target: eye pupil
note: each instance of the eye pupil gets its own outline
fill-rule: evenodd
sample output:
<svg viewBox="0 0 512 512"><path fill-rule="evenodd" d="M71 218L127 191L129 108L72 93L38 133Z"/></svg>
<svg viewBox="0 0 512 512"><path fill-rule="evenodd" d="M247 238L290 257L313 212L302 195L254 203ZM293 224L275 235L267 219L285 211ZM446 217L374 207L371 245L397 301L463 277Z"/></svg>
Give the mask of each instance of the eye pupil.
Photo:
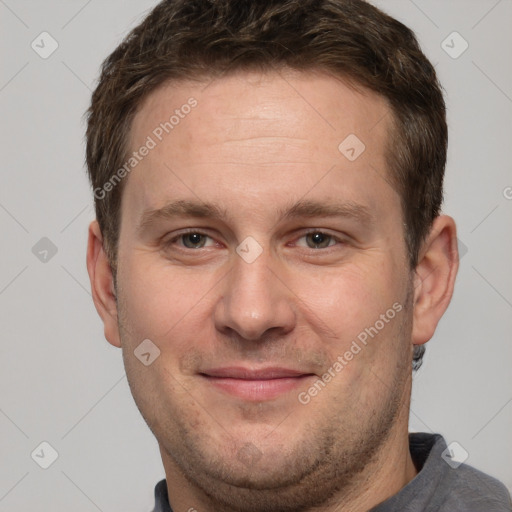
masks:
<svg viewBox="0 0 512 512"><path fill-rule="evenodd" d="M312 245L317 246L326 247L329 243L331 237L330 236L320 232L316 232L314 233L310 233L307 235L312 244Z"/></svg>
<svg viewBox="0 0 512 512"><path fill-rule="evenodd" d="M199 233L189 233L185 235L184 234L183 242L184 240L184 245L189 248L197 248L197 244L201 244L202 240L202 235Z"/></svg>

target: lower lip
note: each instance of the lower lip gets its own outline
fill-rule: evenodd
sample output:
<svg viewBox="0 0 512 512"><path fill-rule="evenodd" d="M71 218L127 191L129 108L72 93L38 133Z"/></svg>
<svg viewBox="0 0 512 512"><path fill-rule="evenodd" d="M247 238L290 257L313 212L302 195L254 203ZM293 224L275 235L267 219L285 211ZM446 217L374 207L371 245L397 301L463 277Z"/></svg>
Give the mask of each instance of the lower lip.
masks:
<svg viewBox="0 0 512 512"><path fill-rule="evenodd" d="M306 380L311 378L313 375L304 375L296 377L289 377L260 380L252 380L229 378L222 378L203 375L213 387L246 400L253 401L269 400L290 391L294 390L305 385Z"/></svg>

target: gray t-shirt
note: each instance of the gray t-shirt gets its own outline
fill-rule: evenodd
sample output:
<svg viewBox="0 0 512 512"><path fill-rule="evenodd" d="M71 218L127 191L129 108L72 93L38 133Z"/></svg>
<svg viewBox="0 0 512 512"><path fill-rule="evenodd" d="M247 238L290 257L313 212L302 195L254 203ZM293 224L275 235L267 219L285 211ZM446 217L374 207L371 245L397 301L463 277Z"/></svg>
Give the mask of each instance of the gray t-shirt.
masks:
<svg viewBox="0 0 512 512"><path fill-rule="evenodd" d="M414 462L419 471L416 477L392 497L373 508L368 512L512 512L512 504L510 495L505 486L497 480L465 464L449 464L442 455L447 446L441 434L409 433L410 452ZM165 478L155 486L155 507L153 512L172 512L169 503Z"/></svg>

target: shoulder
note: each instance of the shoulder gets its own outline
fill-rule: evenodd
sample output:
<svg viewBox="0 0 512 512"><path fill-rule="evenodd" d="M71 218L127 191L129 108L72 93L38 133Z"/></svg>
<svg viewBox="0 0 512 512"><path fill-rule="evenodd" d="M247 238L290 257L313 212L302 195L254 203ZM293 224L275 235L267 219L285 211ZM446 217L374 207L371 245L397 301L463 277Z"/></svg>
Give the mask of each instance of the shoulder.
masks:
<svg viewBox="0 0 512 512"><path fill-rule="evenodd" d="M415 483L421 485L429 497L429 511L444 512L512 512L512 506L510 494L505 486L499 481L491 476L464 463L451 463L452 453L442 435L436 434L416 433L418 434L410 434L410 449L414 459L422 468Z"/></svg>
<svg viewBox="0 0 512 512"><path fill-rule="evenodd" d="M155 499L155 506L151 512L173 512L169 504L168 493L166 479L163 479L158 482L155 487L154 493Z"/></svg>
<svg viewBox="0 0 512 512"><path fill-rule="evenodd" d="M449 468L450 478L450 487L449 491L446 495L443 505L446 510L473 512L508 512L512 511L512 504L510 495L506 487L498 480L466 464L462 464L455 469Z"/></svg>
<svg viewBox="0 0 512 512"><path fill-rule="evenodd" d="M441 434L417 433L412 433L409 438L411 455L419 473L403 488L395 495L373 509L372 512L394 512L398 510L405 512L512 512L512 506L509 492L503 484L494 478L466 464L457 463L455 459L451 461L453 454Z"/></svg>

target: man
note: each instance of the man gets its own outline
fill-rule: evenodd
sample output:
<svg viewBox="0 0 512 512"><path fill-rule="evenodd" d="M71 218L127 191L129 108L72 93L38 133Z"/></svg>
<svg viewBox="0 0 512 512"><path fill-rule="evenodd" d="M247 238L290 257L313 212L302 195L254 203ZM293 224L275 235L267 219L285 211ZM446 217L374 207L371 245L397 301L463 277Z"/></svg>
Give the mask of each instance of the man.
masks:
<svg viewBox="0 0 512 512"><path fill-rule="evenodd" d="M161 2L106 60L88 112L87 163L94 192L97 220L90 225L87 261L95 305L103 321L107 340L122 350L128 380L137 406L159 443L166 479L157 484L155 511L420 511L511 511L509 494L500 482L466 465L448 464L442 435L407 434L412 373L421 364L422 352L451 300L458 264L455 222L440 211L447 142L444 100L434 70L408 28L362 0L285 1L175 0Z"/></svg>

